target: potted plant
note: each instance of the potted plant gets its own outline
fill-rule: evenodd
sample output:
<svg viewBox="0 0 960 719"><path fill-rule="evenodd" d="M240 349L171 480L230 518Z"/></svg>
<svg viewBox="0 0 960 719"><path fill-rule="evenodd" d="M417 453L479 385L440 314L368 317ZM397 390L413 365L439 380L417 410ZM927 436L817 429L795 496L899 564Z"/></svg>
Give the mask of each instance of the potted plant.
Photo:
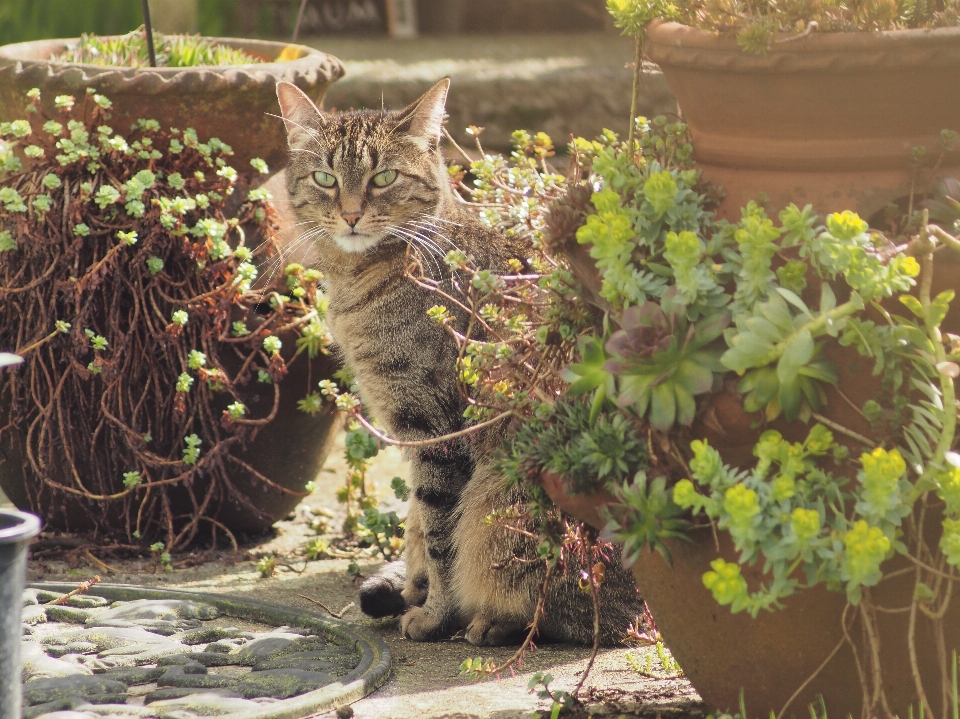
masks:
<svg viewBox="0 0 960 719"><path fill-rule="evenodd" d="M956 126L960 100L942 90L943 79L960 70L960 30L955 3L873 2L793 3L757 2L701 2L668 3L657 0L608 0L617 25L636 37L638 50L660 66L691 130L698 166L728 193L718 212L733 222L740 207L763 191L778 210L792 202L812 205L819 214L852 208L868 219L888 203L909 197L916 173L902 160L906 151L918 147L917 165L935 166L940 176L956 173L957 155L937 159L939 131Z"/></svg>
<svg viewBox="0 0 960 719"><path fill-rule="evenodd" d="M261 158L235 169L233 148L216 138L204 138L191 127L169 128L148 117L121 131L112 125L112 100L88 88L82 96L61 95L49 102L37 87L27 92L27 118L1 123L3 176L0 180L0 342L24 357L24 364L3 375L0 483L13 501L42 515L49 527L98 531L126 547L160 540L168 551L204 537L264 530L294 507L321 466L335 417L308 394L312 383L330 375L334 364L325 355L324 302L317 272L283 260L266 188L249 189L253 175L270 172ZM256 283L260 272L275 281Z"/></svg>
<svg viewBox="0 0 960 719"><path fill-rule="evenodd" d="M143 29L119 36L34 41L0 46L0 120L15 120L24 94L33 88L39 88L44 112L55 113L55 98L62 95L80 96L87 88L112 99L112 125L121 133L142 118L156 119L165 128L194 128L201 137L216 137L235 149L234 164L246 168L253 157L263 158L271 168L281 169L287 160L284 124L276 116L276 83L281 80L292 82L319 102L328 87L343 75L343 65L334 57L306 46L258 40L151 34L157 66L151 68L146 38Z"/></svg>
<svg viewBox="0 0 960 719"><path fill-rule="evenodd" d="M704 700L720 710L736 706L742 689L750 713L788 715L821 697L830 715L901 716L920 705L927 715L947 716L951 650L960 640L960 613L950 598L960 555L960 457L953 452L956 424L954 380L960 373L953 336L942 329L955 291L936 289L941 255L960 249L955 226L937 227L919 207L884 233L848 210L819 218L810 207L791 204L776 214L750 201L734 223L714 215L719 194L694 163L690 131L679 122L641 119L628 142L608 132L596 141L575 140L568 148L574 160L565 178L549 165L551 139L518 131L511 159L486 155L470 165L476 184L469 194L485 221L504 232L529 235L536 249L528 267L504 276L471 270L470 258L451 251L445 260L466 275L463 304L487 333L484 343L450 331L461 345L459 368L476 426L509 422L501 466L511 487L521 486L533 504L527 519L549 512L550 501L604 529L604 537L621 542L665 641ZM431 317L448 327L448 297L440 292Z"/></svg>

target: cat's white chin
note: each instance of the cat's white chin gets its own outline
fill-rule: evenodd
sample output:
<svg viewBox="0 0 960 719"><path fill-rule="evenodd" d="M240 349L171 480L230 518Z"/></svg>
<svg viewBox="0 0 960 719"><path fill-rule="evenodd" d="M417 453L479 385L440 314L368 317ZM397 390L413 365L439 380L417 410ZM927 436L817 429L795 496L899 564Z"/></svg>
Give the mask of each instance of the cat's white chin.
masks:
<svg viewBox="0 0 960 719"><path fill-rule="evenodd" d="M378 236L365 234L354 233L343 235L336 235L333 237L334 241L341 250L352 253L361 253L365 252L376 245L382 239Z"/></svg>

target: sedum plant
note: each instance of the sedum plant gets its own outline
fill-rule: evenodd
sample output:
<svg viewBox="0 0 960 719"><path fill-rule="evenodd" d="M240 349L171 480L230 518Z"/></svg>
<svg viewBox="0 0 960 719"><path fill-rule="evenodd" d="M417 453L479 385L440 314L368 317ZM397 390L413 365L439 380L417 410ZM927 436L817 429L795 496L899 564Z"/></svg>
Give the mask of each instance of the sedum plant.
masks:
<svg viewBox="0 0 960 719"><path fill-rule="evenodd" d="M79 39L53 58L58 61L122 67L149 67L150 63L145 33L142 27L129 33L117 36L101 36L83 33ZM262 62L261 58L197 35L165 35L154 31L156 66L178 68L205 65L242 65Z"/></svg>
<svg viewBox="0 0 960 719"><path fill-rule="evenodd" d="M776 42L814 30L830 32L843 31L877 31L919 28L954 27L960 24L960 4L953 0L935 3L921 0L875 0L868 2L853 0L836 0L829 2L758 0L696 0L680 2L668 2L664 0L607 0L607 7L613 16L616 25L629 34L640 35L645 24L656 19L670 20L709 31L735 34L739 46L747 53L766 54Z"/></svg>
<svg viewBox="0 0 960 719"><path fill-rule="evenodd" d="M151 118L121 129L110 125L111 100L95 93L56 97L57 115L45 118L39 110L39 90L29 91L26 118L0 124L0 344L25 358L21 368L7 373L0 388L3 442L23 445L23 472L31 506L44 513L67 512L65 497L89 509L87 521L123 543L162 540L168 553L192 541L201 532L225 530L218 514L233 505L258 512L257 503L234 484L240 478L267 492L289 492L242 460L240 449L277 415L282 380L293 357L325 349L324 300L318 288L319 273L294 265L287 267L280 289L254 287L261 266L277 263L267 191L249 185L266 167L259 159L246 169L230 165L231 148L216 138L199 138L194 130L163 128ZM177 514L178 496L194 510ZM57 524L71 526L77 517L60 517ZM289 348L279 335L294 330Z"/></svg>

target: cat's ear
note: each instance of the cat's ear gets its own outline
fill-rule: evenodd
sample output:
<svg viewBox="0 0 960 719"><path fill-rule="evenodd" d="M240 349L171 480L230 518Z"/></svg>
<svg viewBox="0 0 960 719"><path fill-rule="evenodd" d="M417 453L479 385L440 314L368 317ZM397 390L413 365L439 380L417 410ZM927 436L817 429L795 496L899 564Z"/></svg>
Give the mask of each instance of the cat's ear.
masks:
<svg viewBox="0 0 960 719"><path fill-rule="evenodd" d="M419 145L424 149L437 147L440 139L445 111L445 104L450 84L450 78L443 78L432 87L420 98L401 112L398 129L404 131Z"/></svg>
<svg viewBox="0 0 960 719"><path fill-rule="evenodd" d="M324 123L324 114L304 92L291 83L284 81L279 81L276 87L279 102L283 119L287 129L288 143L291 147L299 145L313 136L317 127Z"/></svg>

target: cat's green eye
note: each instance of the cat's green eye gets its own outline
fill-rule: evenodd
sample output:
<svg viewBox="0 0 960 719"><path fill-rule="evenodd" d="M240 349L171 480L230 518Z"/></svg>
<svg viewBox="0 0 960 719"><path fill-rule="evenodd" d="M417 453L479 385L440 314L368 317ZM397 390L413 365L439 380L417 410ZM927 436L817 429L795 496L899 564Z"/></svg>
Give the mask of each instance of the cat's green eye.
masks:
<svg viewBox="0 0 960 719"><path fill-rule="evenodd" d="M336 179L332 174L321 171L316 171L313 175L315 182L320 186L326 188L333 188L336 184Z"/></svg>
<svg viewBox="0 0 960 719"><path fill-rule="evenodd" d="M377 174L372 178L373 184L377 187L385 187L390 185L396 180L398 173L394 170L387 170Z"/></svg>

